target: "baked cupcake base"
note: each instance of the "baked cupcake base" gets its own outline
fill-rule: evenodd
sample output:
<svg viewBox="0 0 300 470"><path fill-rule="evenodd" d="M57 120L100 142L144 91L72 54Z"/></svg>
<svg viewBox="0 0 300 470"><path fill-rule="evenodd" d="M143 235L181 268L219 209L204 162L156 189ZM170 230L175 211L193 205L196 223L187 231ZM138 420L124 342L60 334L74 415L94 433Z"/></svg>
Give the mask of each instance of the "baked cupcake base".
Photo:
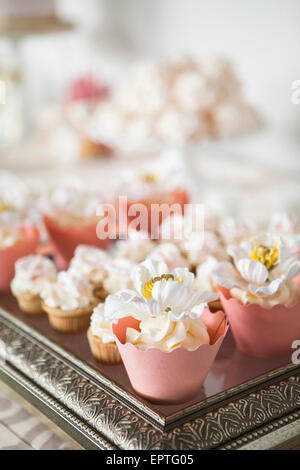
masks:
<svg viewBox="0 0 300 470"><path fill-rule="evenodd" d="M216 300L216 301L209 302L208 305L209 308L211 312L214 312L212 313L219 311L219 310L223 310L223 308L222 304L220 300Z"/></svg>
<svg viewBox="0 0 300 470"><path fill-rule="evenodd" d="M102 285L95 285L93 290L93 294L95 298L97 298L100 302L104 302L107 296L108 296L108 292L106 291Z"/></svg>
<svg viewBox="0 0 300 470"><path fill-rule="evenodd" d="M42 303L39 294L23 293L17 293L19 294L14 294L18 302L19 308L25 313L29 315L36 316L42 315L45 314L45 313L42 307Z"/></svg>
<svg viewBox="0 0 300 470"><path fill-rule="evenodd" d="M94 358L98 361L104 364L111 365L117 365L123 363L117 346L115 343L103 343L100 338L92 334L91 330L89 327L87 334L88 339L91 351Z"/></svg>
<svg viewBox="0 0 300 470"><path fill-rule="evenodd" d="M56 330L61 332L68 333L78 333L88 329L90 324L90 317L96 304L94 303L88 307L69 311L58 308L50 307L43 303L42 306L43 310L47 313L50 325Z"/></svg>

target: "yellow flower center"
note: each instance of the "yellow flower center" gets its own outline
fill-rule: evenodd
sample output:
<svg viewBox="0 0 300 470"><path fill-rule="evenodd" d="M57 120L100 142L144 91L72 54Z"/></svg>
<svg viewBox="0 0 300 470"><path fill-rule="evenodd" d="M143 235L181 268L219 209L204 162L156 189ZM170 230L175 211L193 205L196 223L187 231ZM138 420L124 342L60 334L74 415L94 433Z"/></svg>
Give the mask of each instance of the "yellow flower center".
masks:
<svg viewBox="0 0 300 470"><path fill-rule="evenodd" d="M144 284L142 294L147 298L152 298L152 292L154 284L159 281L168 281L170 280L180 282L182 283L185 282L177 277L176 279L173 274L161 274L163 275L152 278L150 281L148 281Z"/></svg>
<svg viewBox="0 0 300 470"><path fill-rule="evenodd" d="M6 210L10 209L10 207L1 202L0 203L0 213L4 212Z"/></svg>
<svg viewBox="0 0 300 470"><path fill-rule="evenodd" d="M158 183L158 179L156 174L152 173L148 173L141 175L141 180L144 182L154 184L154 185Z"/></svg>
<svg viewBox="0 0 300 470"><path fill-rule="evenodd" d="M279 249L278 246L271 247L267 247L263 245L259 244L253 248L253 250L251 256L252 259L260 262L261 263L269 270L277 264L278 264L279 253Z"/></svg>

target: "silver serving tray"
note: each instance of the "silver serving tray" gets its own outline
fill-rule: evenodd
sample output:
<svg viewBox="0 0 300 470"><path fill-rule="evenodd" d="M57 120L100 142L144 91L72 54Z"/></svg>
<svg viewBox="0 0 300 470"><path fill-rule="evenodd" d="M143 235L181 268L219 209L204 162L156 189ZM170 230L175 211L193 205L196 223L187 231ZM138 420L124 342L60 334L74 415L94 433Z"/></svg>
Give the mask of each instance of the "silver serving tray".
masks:
<svg viewBox="0 0 300 470"><path fill-rule="evenodd" d="M291 357L264 360L248 357L237 350L230 332L225 339L213 366L198 396L192 401L179 405L155 405L139 397L132 388L123 366L104 366L96 362L91 355L85 333L70 335L55 332L49 325L47 316L33 317L24 314L20 311L14 298L9 294L0 296L0 338L5 357L0 363L0 378L66 432L85 449L203 449L226 448L270 448L294 442L300 434L300 366L291 363Z"/></svg>

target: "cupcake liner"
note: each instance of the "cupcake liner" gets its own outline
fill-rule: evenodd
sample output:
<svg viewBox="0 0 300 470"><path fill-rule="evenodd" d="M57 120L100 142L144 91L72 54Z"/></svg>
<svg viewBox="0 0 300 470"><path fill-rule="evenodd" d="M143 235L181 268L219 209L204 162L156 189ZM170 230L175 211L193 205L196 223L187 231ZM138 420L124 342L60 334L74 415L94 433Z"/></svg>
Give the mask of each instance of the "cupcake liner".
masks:
<svg viewBox="0 0 300 470"><path fill-rule="evenodd" d="M238 349L242 352L251 356L262 358L267 358L291 355L292 351L291 346L294 340L300 339L300 301L290 308L283 305L277 305L268 309L264 308L257 304L251 304L243 305L237 300L231 297L229 290L222 287L218 286L219 295L225 312L228 318Z"/></svg>
<svg viewBox="0 0 300 470"><path fill-rule="evenodd" d="M293 281L299 286L300 286L300 272L294 279L293 277Z"/></svg>
<svg viewBox="0 0 300 470"><path fill-rule="evenodd" d="M37 316L45 314L42 307L42 303L39 294L23 293L17 293L19 294L14 294L18 302L19 308L25 313L33 316Z"/></svg>
<svg viewBox="0 0 300 470"><path fill-rule="evenodd" d="M47 313L50 325L56 330L61 332L68 333L78 333L88 329L90 324L90 317L96 304L94 304L86 308L69 311L65 311L58 308L50 307L43 303L42 304L43 310Z"/></svg>
<svg viewBox="0 0 300 470"><path fill-rule="evenodd" d="M160 197L156 197L148 199L134 200L135 201L128 200L120 203L123 204L122 211L127 214L127 224L131 223L135 218L139 216L139 212L137 212L137 215L129 216L128 212L131 206L135 204L143 204L147 208L148 216L148 232L152 234L154 238L158 238L159 232L159 227L162 222L163 218L163 214L161 213L159 214L158 223L156 227L151 227L151 204L160 204L158 205L165 204L170 205L175 204L179 204L181 209L182 215L184 211L184 205L189 202L189 197L187 191L182 189L178 188L169 193L163 193ZM120 201L117 201L117 212L118 212ZM120 227L121 233L124 229L121 223Z"/></svg>
<svg viewBox="0 0 300 470"><path fill-rule="evenodd" d="M92 354L95 359L101 363L109 365L117 365L122 363L122 359L119 352L117 345L114 343L103 343L100 338L92 334L90 327L87 333L88 340Z"/></svg>
<svg viewBox="0 0 300 470"><path fill-rule="evenodd" d="M0 251L0 291L10 291L10 285L15 273L15 263L18 259L28 255L34 253L38 245L39 237L39 233L38 229L34 226L27 226L22 228L21 232L22 232L23 239L15 244L4 249Z"/></svg>
<svg viewBox="0 0 300 470"><path fill-rule="evenodd" d="M110 239L98 239L96 231L97 224L89 224L74 226L62 226L53 219L48 216L44 215L43 220L48 234L55 248L55 257L59 264L62 266L68 265L72 258L75 250L78 245L83 244L94 246L104 249L107 249L110 243Z"/></svg>
<svg viewBox="0 0 300 470"><path fill-rule="evenodd" d="M120 353L132 386L138 394L155 403L173 404L187 401L197 395L211 367L228 329L226 318L223 312L212 313L206 309L201 318L206 325L211 339L211 344L203 344L193 351L189 351L183 348L178 348L170 352L164 352L155 348L142 351L132 344L126 342L126 332L128 327L139 329L139 321L129 317L120 320L112 327Z"/></svg>

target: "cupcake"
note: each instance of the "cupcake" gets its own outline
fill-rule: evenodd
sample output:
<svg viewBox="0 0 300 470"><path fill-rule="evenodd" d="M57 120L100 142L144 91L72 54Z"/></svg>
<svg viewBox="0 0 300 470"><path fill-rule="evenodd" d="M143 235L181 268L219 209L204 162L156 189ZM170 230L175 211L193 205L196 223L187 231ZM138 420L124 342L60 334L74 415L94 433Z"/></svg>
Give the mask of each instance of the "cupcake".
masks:
<svg viewBox="0 0 300 470"><path fill-rule="evenodd" d="M128 259L134 263L139 263L145 260L148 255L154 250L157 245L150 239L148 233L131 229L128 229L128 237L125 239L121 239L117 241L114 249L114 253L115 257L125 258Z"/></svg>
<svg viewBox="0 0 300 470"><path fill-rule="evenodd" d="M39 237L39 233L37 228L33 226L26 226L22 227L18 225L9 225L5 224L0 226L0 291L10 291L10 285L15 273L15 264L18 259L30 254L34 253L38 245Z"/></svg>
<svg viewBox="0 0 300 470"><path fill-rule="evenodd" d="M18 302L20 309L26 313L33 315L39 315L43 313L40 294L46 282L51 282L56 280L56 269L54 263L48 258L38 255L29 255L18 260L15 265L15 275L11 284L11 289Z"/></svg>
<svg viewBox="0 0 300 470"><path fill-rule="evenodd" d="M108 294L112 294L120 290L129 289L133 288L133 283L131 279L131 273L135 265L133 262L125 258L114 258L107 262L104 267L105 271L105 276L103 280L103 287Z"/></svg>
<svg viewBox="0 0 300 470"><path fill-rule="evenodd" d="M93 294L93 288L86 276L74 268L71 268L67 271L62 271L58 273L56 281L46 283L41 291L42 305L43 310L48 314L49 321L52 327L59 331L69 333L77 333L88 329L90 322L90 317L97 302Z"/></svg>
<svg viewBox="0 0 300 470"><path fill-rule="evenodd" d="M93 139L89 136L89 128L92 122L95 118L95 114L99 104L106 100L109 94L109 89L107 85L99 82L96 78L90 75L86 75L78 78L70 83L67 92L66 101L64 109L66 118L73 128L78 134L80 141L80 156L84 158L108 156L112 153L112 149L106 145L101 141Z"/></svg>
<svg viewBox="0 0 300 470"><path fill-rule="evenodd" d="M207 302L214 300L216 296L206 292L195 292L194 287L194 275L185 268L177 268L170 273L166 264L156 260L149 259L137 266L133 271L134 290L124 290L108 296L105 302L104 315L105 319L113 322L113 330L120 353L132 385L136 392L153 402L170 404L187 401L192 398L199 392L213 362L227 330L225 315L221 312L212 315L207 308Z"/></svg>
<svg viewBox="0 0 300 470"><path fill-rule="evenodd" d="M50 239L54 245L56 254L65 262L67 267L74 254L76 247L81 244L90 245L105 249L107 248L110 242L110 238L102 239L98 238L97 233L97 223L101 220L96 214L98 210L103 202L99 195L90 193L71 187L59 187L52 193L48 202L46 212L43 217L44 223Z"/></svg>
<svg viewBox="0 0 300 470"><path fill-rule="evenodd" d="M89 280L93 287L94 294L100 301L104 301L107 293L103 286L103 281L106 274L106 271L104 267L106 263L108 263L110 259L109 255L103 250L99 248L86 245L79 245L76 249L73 257L69 266L78 270L88 277Z"/></svg>
<svg viewBox="0 0 300 470"><path fill-rule="evenodd" d="M162 243L153 249L153 251L146 257L149 259L153 259L164 262L168 266L168 271L172 271L176 267L188 267L189 265L188 261L182 254L180 250L177 246L172 243Z"/></svg>
<svg viewBox="0 0 300 470"><path fill-rule="evenodd" d="M127 226L133 223L137 217L137 213L140 213L140 219L145 214L145 219L143 219L140 229L146 232L151 232L151 238L155 239L159 237L159 226L164 218L169 215L169 209L172 205L176 207L176 211L182 213L184 210L184 205L188 203L189 197L187 191L182 187L182 183L177 181L176 175L172 175L172 170L163 172L162 168L168 164L161 161L161 170L155 172L144 170L128 173L122 182L118 191L120 196L126 196L126 198L119 198L117 206L119 213L127 213ZM152 212L153 206L160 210L154 218ZM143 208L145 212L141 210Z"/></svg>
<svg viewBox="0 0 300 470"><path fill-rule="evenodd" d="M195 285L195 289L201 291L205 291L212 292L217 295L218 295L217 289L212 279L213 273L217 266L219 262L216 258L212 256L208 256L203 263L199 264L196 269ZM209 302L209 307L212 312L214 312L222 309L222 305L219 299Z"/></svg>
<svg viewBox="0 0 300 470"><path fill-rule="evenodd" d="M228 245L227 252L232 258L232 262L223 262L219 264L213 274L214 281L219 287L219 292L223 307L227 315L238 347L242 352L257 357L273 357L291 354L291 344L298 336L300 329L300 288L294 283L293 279L300 271L300 256L296 254L290 254L282 240L276 233L260 233L238 245Z"/></svg>
<svg viewBox="0 0 300 470"><path fill-rule="evenodd" d="M122 360L116 344L114 335L111 328L111 322L104 320L104 304L99 304L94 310L91 318L90 327L87 332L88 340L92 354L96 360L103 364L112 365L122 364Z"/></svg>

